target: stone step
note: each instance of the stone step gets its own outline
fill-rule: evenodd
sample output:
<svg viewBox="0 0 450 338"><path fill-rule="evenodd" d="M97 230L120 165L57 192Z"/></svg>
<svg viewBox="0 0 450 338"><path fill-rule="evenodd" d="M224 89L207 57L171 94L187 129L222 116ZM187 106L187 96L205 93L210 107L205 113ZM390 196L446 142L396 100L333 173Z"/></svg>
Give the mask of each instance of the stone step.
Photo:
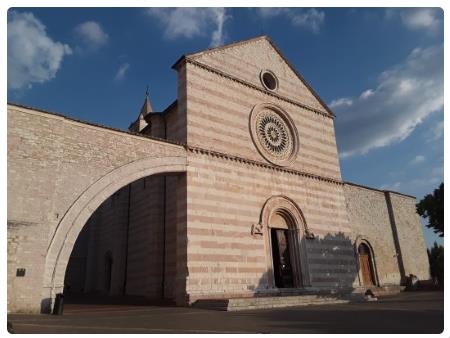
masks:
<svg viewBox="0 0 450 338"><path fill-rule="evenodd" d="M405 287L404 286L394 285L386 285L388 286L376 287L361 287L357 288L352 292L355 293L364 293L369 289L371 290L376 297L381 297L385 296L394 295L404 291Z"/></svg>
<svg viewBox="0 0 450 338"><path fill-rule="evenodd" d="M209 299L197 300L193 305L194 307L208 309L226 311L234 311L254 309L264 309L284 307L330 304L347 303L351 302L364 301L364 295L360 293L354 293L356 294L336 295L306 295L284 296L258 297L235 298L223 299Z"/></svg>

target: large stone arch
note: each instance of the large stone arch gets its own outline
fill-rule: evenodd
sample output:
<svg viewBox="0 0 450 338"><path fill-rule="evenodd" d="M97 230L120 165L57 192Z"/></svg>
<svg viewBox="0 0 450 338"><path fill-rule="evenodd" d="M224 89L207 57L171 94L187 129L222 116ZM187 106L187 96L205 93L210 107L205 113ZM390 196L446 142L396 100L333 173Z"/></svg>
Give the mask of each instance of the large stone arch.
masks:
<svg viewBox="0 0 450 338"><path fill-rule="evenodd" d="M79 234L89 218L101 204L115 192L121 188L141 178L156 174L171 173L180 173L186 171L186 157L182 156L168 156L166 157L154 157L137 160L124 165L111 171L97 180L81 193L69 208L62 218L53 234L47 249L45 265L43 298L49 301L48 307L55 296L55 295L63 290L65 272L72 249Z"/></svg>
<svg viewBox="0 0 450 338"><path fill-rule="evenodd" d="M265 242L265 246L268 283L270 288L275 287L273 268L273 262L271 246L270 231L271 228L270 221L273 215L277 213L281 214L288 219L291 226L291 230L295 232L295 236L296 244L295 253L297 261L297 277L302 287L310 286L310 282L309 271L307 262L306 237L306 233L308 232L306 220L301 210L293 200L285 196L279 195L277 196L272 196L265 202L260 215L260 225L262 225Z"/></svg>

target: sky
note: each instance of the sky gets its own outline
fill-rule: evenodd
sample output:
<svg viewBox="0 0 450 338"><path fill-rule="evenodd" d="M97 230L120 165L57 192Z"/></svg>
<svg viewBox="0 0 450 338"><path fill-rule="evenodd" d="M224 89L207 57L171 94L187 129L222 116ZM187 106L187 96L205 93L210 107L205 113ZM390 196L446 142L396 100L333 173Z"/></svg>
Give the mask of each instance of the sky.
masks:
<svg viewBox="0 0 450 338"><path fill-rule="evenodd" d="M437 8L126 8L13 8L8 11L7 33L8 37L8 102L14 102L125 130L138 115L148 85L154 111L161 111L177 98L176 72L170 68L180 56L212 47L265 34L271 38L287 58L336 114L335 125L343 180L382 189L392 190L416 196L418 200L438 187L444 176L444 148L443 11ZM443 240L424 227L424 234L428 247L434 243L443 244Z"/></svg>

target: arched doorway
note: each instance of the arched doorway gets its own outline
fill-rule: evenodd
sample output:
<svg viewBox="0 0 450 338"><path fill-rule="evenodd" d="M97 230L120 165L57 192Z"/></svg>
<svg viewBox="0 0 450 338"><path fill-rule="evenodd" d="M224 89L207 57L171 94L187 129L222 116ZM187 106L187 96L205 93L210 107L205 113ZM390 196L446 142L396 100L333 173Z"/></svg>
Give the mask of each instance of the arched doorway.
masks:
<svg viewBox="0 0 450 338"><path fill-rule="evenodd" d="M272 251L273 269L275 284L276 288L290 288L294 287L294 275L292 262L295 262L294 251L296 247L295 243L296 239L296 232L291 220L288 219L288 215L283 215L283 213L279 211L271 216L270 225L271 243Z"/></svg>
<svg viewBox="0 0 450 338"><path fill-rule="evenodd" d="M284 196L273 196L267 200L263 207L261 214L260 223L262 227L265 240L267 271L267 282L269 288L300 288L310 285L305 239L306 223L302 213L296 204L290 199Z"/></svg>
<svg viewBox="0 0 450 338"><path fill-rule="evenodd" d="M361 281L363 286L372 286L376 285L376 283L373 262L372 264L373 259L370 248L367 244L362 242L358 247L358 254L360 271Z"/></svg>

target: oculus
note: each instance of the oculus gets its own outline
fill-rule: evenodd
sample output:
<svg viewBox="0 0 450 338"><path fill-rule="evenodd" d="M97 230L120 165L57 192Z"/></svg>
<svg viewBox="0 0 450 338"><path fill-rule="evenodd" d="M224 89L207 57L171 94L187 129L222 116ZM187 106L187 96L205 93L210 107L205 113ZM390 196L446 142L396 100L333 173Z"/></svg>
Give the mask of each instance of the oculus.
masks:
<svg viewBox="0 0 450 338"><path fill-rule="evenodd" d="M274 73L268 70L262 70L260 74L260 78L263 85L266 89L272 91L276 91L278 88L278 80Z"/></svg>
<svg viewBox="0 0 450 338"><path fill-rule="evenodd" d="M298 133L293 122L287 113L277 106L270 104L261 104L254 107L250 115L250 132L256 148L265 159L274 164L282 166L286 166L292 163L296 158L298 150Z"/></svg>

